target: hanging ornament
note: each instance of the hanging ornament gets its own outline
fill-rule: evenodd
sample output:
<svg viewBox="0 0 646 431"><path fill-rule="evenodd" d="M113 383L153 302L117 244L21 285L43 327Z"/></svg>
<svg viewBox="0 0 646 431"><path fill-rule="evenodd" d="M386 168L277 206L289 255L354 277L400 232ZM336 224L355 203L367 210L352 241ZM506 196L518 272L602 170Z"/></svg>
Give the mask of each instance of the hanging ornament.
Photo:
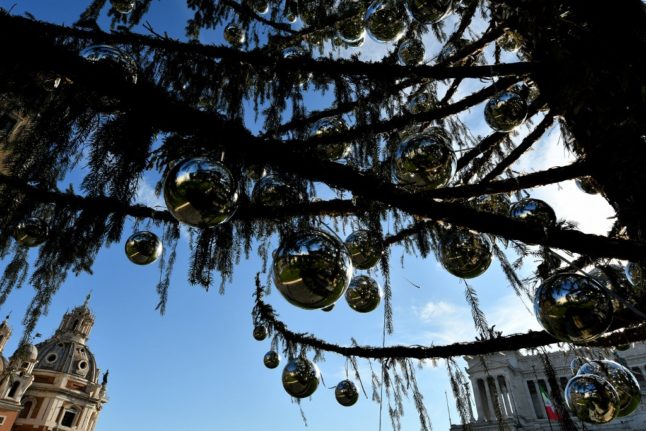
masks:
<svg viewBox="0 0 646 431"><path fill-rule="evenodd" d="M406 111L412 114L417 114L429 111L435 107L436 102L434 98L428 93L424 91L416 94L410 97L407 101L405 107Z"/></svg>
<svg viewBox="0 0 646 431"><path fill-rule="evenodd" d="M547 227L552 226L556 223L556 216L554 210L548 204L541 200L530 198L524 198L512 204L509 212L510 217L526 221L531 223L540 224Z"/></svg>
<svg viewBox="0 0 646 431"><path fill-rule="evenodd" d="M570 363L570 370L572 375L577 375L581 367L589 361L590 360L584 357L575 357Z"/></svg>
<svg viewBox="0 0 646 431"><path fill-rule="evenodd" d="M582 421L595 424L600 424L607 423L616 418L619 412L619 397L616 391L609 382L598 376L589 374L578 375L569 380L565 390L565 398L568 408Z"/></svg>
<svg viewBox="0 0 646 431"><path fill-rule="evenodd" d="M262 15L266 14L269 10L269 2L266 0L248 0L249 4L249 5L254 12L258 14Z"/></svg>
<svg viewBox="0 0 646 431"><path fill-rule="evenodd" d="M277 368L280 363L280 357L277 352L273 351L268 351L264 356L263 361L265 366L270 369L274 369Z"/></svg>
<svg viewBox="0 0 646 431"><path fill-rule="evenodd" d="M641 400L640 386L637 380L631 371L617 362L609 360L594 360L582 365L578 372L579 375L592 374L606 380L617 392L619 399L619 411L617 416L621 417L626 416L634 412L637 408Z"/></svg>
<svg viewBox="0 0 646 431"><path fill-rule="evenodd" d="M365 17L365 22L368 33L372 39L380 43L395 42L401 38L405 32L408 24L407 13L403 3L399 0L375 0L368 8Z"/></svg>
<svg viewBox="0 0 646 431"><path fill-rule="evenodd" d="M317 120L312 127L310 137L313 138L323 138L328 136L335 135L339 138L343 138L341 135L347 132L348 128L344 120L339 117L328 117ZM316 149L316 155L327 160L333 161L347 157L351 148L351 142L334 142L330 143L319 144Z"/></svg>
<svg viewBox="0 0 646 431"><path fill-rule="evenodd" d="M303 398L311 396L317 388L320 380L320 372L316 364L304 358L297 358L289 361L285 367L282 374L282 381L285 391L290 395L297 398Z"/></svg>
<svg viewBox="0 0 646 431"><path fill-rule="evenodd" d="M485 120L490 127L496 131L501 132L508 132L523 123L527 115L528 107L525 98L521 97L518 93L511 91L504 91L493 97L487 103L484 110Z"/></svg>
<svg viewBox="0 0 646 431"><path fill-rule="evenodd" d="M354 310L358 312L365 313L373 311L379 306L382 296L382 292L380 287L376 280L368 276L362 275L353 277L345 295L346 299L349 306Z"/></svg>
<svg viewBox="0 0 646 431"><path fill-rule="evenodd" d="M307 53L302 47L298 46L292 46L286 48L282 50L282 55L284 59L301 59L307 57ZM311 77L311 73L295 71L293 74L295 82L300 86L304 86Z"/></svg>
<svg viewBox="0 0 646 431"><path fill-rule="evenodd" d="M416 134L408 137L402 141L393 156L392 167L392 174L398 184L412 191L422 191L432 189L446 185L454 173L456 166L455 155L443 129L436 127L432 127L422 133Z"/></svg>
<svg viewBox="0 0 646 431"><path fill-rule="evenodd" d="M354 405L357 401L359 397L359 394L355 385L352 381L348 380L343 380L336 386L335 391L335 397L338 403L344 406L348 407Z"/></svg>
<svg viewBox="0 0 646 431"><path fill-rule="evenodd" d="M587 274L594 279L607 289L615 293L620 297L629 303L635 303L634 289L628 280L621 266L614 264L597 266ZM616 298L612 297L613 308L616 313L626 307L624 302Z"/></svg>
<svg viewBox="0 0 646 431"><path fill-rule="evenodd" d="M298 203L304 201L304 196L293 187L277 176L269 175L260 179L254 186L251 199L254 204L264 206L273 207L277 207L293 205Z"/></svg>
<svg viewBox="0 0 646 431"><path fill-rule="evenodd" d="M143 231L135 233L129 237L125 244L125 253L129 260L134 263L140 265L147 265L157 260L161 256L163 248L162 242L154 233L147 231Z"/></svg>
<svg viewBox="0 0 646 431"><path fill-rule="evenodd" d="M403 41L399 46L398 51L398 58L399 62L403 65L410 66L421 64L423 62L425 54L425 48L423 42L417 38L413 37Z"/></svg>
<svg viewBox="0 0 646 431"><path fill-rule="evenodd" d="M298 0L298 12L302 22L307 26L319 27L326 22L330 13L334 8L335 0Z"/></svg>
<svg viewBox="0 0 646 431"><path fill-rule="evenodd" d="M345 245L350 254L352 260L352 264L358 269L366 270L375 266L378 262L383 254L384 248L380 237L371 231L362 229L353 232L345 239Z"/></svg>
<svg viewBox="0 0 646 431"><path fill-rule="evenodd" d="M365 30L364 21L365 9L361 1L357 1L345 0L340 3L338 7L338 16L348 16L348 18L340 20L336 25L337 35L343 42L350 44L354 44L364 39L366 31Z"/></svg>
<svg viewBox="0 0 646 431"><path fill-rule="evenodd" d="M613 318L613 307L609 296L588 277L576 274L557 274L545 280L537 290L534 301L534 311L538 321L545 330L557 339L568 342L583 343L593 340L601 335L609 328Z"/></svg>
<svg viewBox="0 0 646 431"><path fill-rule="evenodd" d="M484 236L463 228L455 228L449 232L440 240L439 249L440 262L449 273L461 278L473 278L478 276L485 272L491 264L492 258L491 244Z"/></svg>
<svg viewBox="0 0 646 431"><path fill-rule="evenodd" d="M134 9L136 4L136 0L110 0L111 5L113 9L114 9L121 14L130 14Z"/></svg>
<svg viewBox="0 0 646 431"><path fill-rule="evenodd" d="M246 38L245 32L242 28L235 24L230 24L225 27L224 32L224 38L231 46L235 47L239 47L245 42Z"/></svg>
<svg viewBox="0 0 646 431"><path fill-rule="evenodd" d="M580 177L575 180L575 182L578 188L585 193L588 194L594 195L599 193L600 188L597 182L590 176Z"/></svg>
<svg viewBox="0 0 646 431"><path fill-rule="evenodd" d="M630 262L626 265L625 272L628 278L634 287L639 291L637 293L640 297L644 293L643 291L646 286L644 275L643 265L639 263L635 262Z"/></svg>
<svg viewBox="0 0 646 431"><path fill-rule="evenodd" d="M118 71L122 77L136 85L138 78L137 65L131 56L117 48L109 45L93 45L82 50L80 54L84 59L90 62L103 64Z"/></svg>
<svg viewBox="0 0 646 431"><path fill-rule="evenodd" d="M251 180L256 181L260 180L262 178L267 175L267 170L261 165L255 164L251 164L245 167L245 172L246 176Z"/></svg>
<svg viewBox="0 0 646 431"><path fill-rule="evenodd" d="M508 216L511 204L507 195L503 194L492 194L490 195L482 195L470 201L471 206L479 211Z"/></svg>
<svg viewBox="0 0 646 431"><path fill-rule="evenodd" d="M511 53L515 53L519 51L522 46L523 42L522 37L516 32L512 30L506 30L504 34L498 39L498 46L502 49L506 51Z"/></svg>
<svg viewBox="0 0 646 431"><path fill-rule="evenodd" d="M350 256L344 245L336 238L330 234L317 229L308 229L283 238L278 249L273 253L273 273L275 285L288 302L301 308L308 309L319 309L330 305L337 301L345 292L350 282L353 270Z"/></svg>
<svg viewBox="0 0 646 431"><path fill-rule="evenodd" d="M174 218L181 222L194 227L204 228L214 226L228 221L233 215L237 209L238 193L238 186L231 173L222 163L203 157L198 157L177 162L169 171L164 180L164 197L167 208Z"/></svg>
<svg viewBox="0 0 646 431"><path fill-rule="evenodd" d="M452 57L472 42L463 38L449 41L443 46L438 55L436 61L439 63L444 63L451 57ZM457 65L464 65L476 63L481 59L482 55L480 51L478 51L463 58L452 60L451 63Z"/></svg>
<svg viewBox="0 0 646 431"><path fill-rule="evenodd" d="M321 310L325 312L329 312L333 310L335 305L336 304L332 304L326 307L323 307Z"/></svg>
<svg viewBox="0 0 646 431"><path fill-rule="evenodd" d="M30 217L16 224L13 230L13 236L17 243L23 246L30 247L34 247L40 245L47 239L48 233L48 225L40 218L34 217Z"/></svg>
<svg viewBox="0 0 646 431"><path fill-rule="evenodd" d="M266 327L261 325L258 325L254 327L253 332L253 338L258 341L262 341L265 340L268 334Z"/></svg>
<svg viewBox="0 0 646 431"><path fill-rule="evenodd" d="M453 11L452 0L435 0L431 1L427 0L406 0L407 7L414 19L425 25L434 24L446 18Z"/></svg>

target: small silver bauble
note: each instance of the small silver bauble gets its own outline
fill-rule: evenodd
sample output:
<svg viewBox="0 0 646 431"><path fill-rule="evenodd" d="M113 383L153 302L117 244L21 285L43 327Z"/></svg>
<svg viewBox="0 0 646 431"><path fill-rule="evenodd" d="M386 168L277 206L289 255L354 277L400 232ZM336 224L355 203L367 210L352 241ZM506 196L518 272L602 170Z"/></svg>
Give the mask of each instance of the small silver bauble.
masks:
<svg viewBox="0 0 646 431"><path fill-rule="evenodd" d="M452 0L435 0L431 1L427 0L406 0L407 7L414 19L425 25L436 23L447 17L452 11Z"/></svg>
<svg viewBox="0 0 646 431"><path fill-rule="evenodd" d="M398 40L402 37L406 30L408 23L407 13L403 3L399 0L376 0L371 4L366 12L365 17L366 27L371 38L376 41L381 43L394 42Z"/></svg>
<svg viewBox="0 0 646 431"><path fill-rule="evenodd" d="M336 25L337 33L338 37L343 41L350 44L355 43L363 39L365 35L364 19L365 9L360 1L343 0L339 5L338 10L338 16L350 16L350 17L339 21Z"/></svg>
<svg viewBox="0 0 646 431"><path fill-rule="evenodd" d="M131 13L134 9L136 4L136 0L110 0L111 5L113 9L122 14L127 14Z"/></svg>
<svg viewBox="0 0 646 431"><path fill-rule="evenodd" d="M626 266L625 271L628 278L635 288L641 291L646 286L644 274L643 264L635 262L629 262ZM641 294L642 292L638 292Z"/></svg>
<svg viewBox="0 0 646 431"><path fill-rule="evenodd" d="M511 204L507 195L503 194L493 194L491 195L482 195L468 202L475 208L480 211L490 213L508 216Z"/></svg>
<svg viewBox="0 0 646 431"><path fill-rule="evenodd" d="M246 166L245 171L246 176L253 181L257 181L267 175L267 170L261 165L255 164L251 164Z"/></svg>
<svg viewBox="0 0 646 431"><path fill-rule="evenodd" d="M414 114L418 114L422 112L426 112L434 108L436 102L430 94L426 92L420 92L422 93L415 94L410 97L406 103L405 108L409 113Z"/></svg>
<svg viewBox="0 0 646 431"><path fill-rule="evenodd" d="M163 248L162 242L154 233L147 231L143 231L135 233L129 237L125 244L125 253L129 260L134 263L140 265L147 265L157 260L161 256Z"/></svg>
<svg viewBox="0 0 646 431"><path fill-rule="evenodd" d="M606 380L616 390L619 397L619 417L627 416L635 411L639 405L641 399L640 388L638 381L630 370L618 363L610 360L595 360L582 365L578 372L580 374L593 374Z"/></svg>
<svg viewBox="0 0 646 431"><path fill-rule="evenodd" d="M230 24L225 27L224 32L224 39L231 45L235 47L239 47L245 42L246 38L245 32L242 28L235 24Z"/></svg>
<svg viewBox="0 0 646 431"><path fill-rule="evenodd" d="M311 396L317 388L319 383L320 375L318 367L312 362L304 358L297 358L289 361L285 367L282 374L282 381L285 391L290 395L297 398L303 398Z"/></svg>
<svg viewBox="0 0 646 431"><path fill-rule="evenodd" d="M348 407L354 405L357 401L359 397L359 394L355 385L352 381L348 380L343 380L336 386L335 391L335 397L338 403L342 405Z"/></svg>
<svg viewBox="0 0 646 431"><path fill-rule="evenodd" d="M501 132L507 132L512 130L516 127L523 123L527 115L528 109L526 99L515 92L511 91L504 91L493 97L487 103L484 110L485 120L490 127L495 130Z"/></svg>
<svg viewBox="0 0 646 431"><path fill-rule="evenodd" d="M354 266L358 269L370 269L378 263L383 253L383 245L381 239L375 234L368 230L357 230L350 234L345 241L345 245L349 252Z"/></svg>
<svg viewBox="0 0 646 431"><path fill-rule="evenodd" d="M620 297L629 303L635 302L634 293L634 289L628 280L621 266L613 264L596 267L587 274L594 279L607 289L614 292ZM625 302L613 297L612 299L613 307L615 312L625 308ZM607 272L610 276L610 277L605 273Z"/></svg>
<svg viewBox="0 0 646 431"><path fill-rule="evenodd" d="M512 204L509 213L510 217L546 226L553 226L556 222L556 216L554 210L548 204L541 200L530 198L524 198Z"/></svg>
<svg viewBox="0 0 646 431"><path fill-rule="evenodd" d="M466 278L473 278L478 276L485 272L491 264L492 258L491 244L484 236L462 228L456 228L442 238L439 245L439 252L440 262L446 270L457 277Z"/></svg>
<svg viewBox="0 0 646 431"><path fill-rule="evenodd" d="M522 37L516 32L512 30L506 30L504 34L498 39L498 46L504 50L508 52L514 53L520 50L522 46L523 42Z"/></svg>
<svg viewBox="0 0 646 431"><path fill-rule="evenodd" d="M439 53L436 59L438 63L442 63L446 61L451 57L452 57L472 42L468 40L463 38L459 38L459 39L447 42L442 48ZM482 56L479 52L469 55L464 58L458 60L456 59L451 62L457 65L462 65L471 64L478 61Z"/></svg>
<svg viewBox="0 0 646 431"><path fill-rule="evenodd" d="M307 56L307 52L303 48L299 46L291 46L283 49L282 54L283 59L296 59L303 58ZM303 86L311 77L311 73L305 72L301 72L295 71L293 75L295 81L297 85Z"/></svg>
<svg viewBox="0 0 646 431"><path fill-rule="evenodd" d="M249 0L250 6L253 11L258 14L262 15L266 14L269 10L269 2L266 0Z"/></svg>
<svg viewBox="0 0 646 431"><path fill-rule="evenodd" d="M346 300L349 306L354 310L363 313L371 312L379 306L382 296L382 292L380 287L376 280L368 276L360 275L353 278L345 294Z"/></svg>
<svg viewBox="0 0 646 431"><path fill-rule="evenodd" d="M137 82L138 76L138 69L136 64L132 57L118 48L108 45L93 45L82 50L80 54L84 59L90 62L104 64L117 70L126 79L134 84Z"/></svg>
<svg viewBox="0 0 646 431"><path fill-rule="evenodd" d="M254 327L253 332L253 336L257 341L261 341L265 340L268 334L266 327L261 325L259 325Z"/></svg>
<svg viewBox="0 0 646 431"><path fill-rule="evenodd" d="M570 370L572 375L576 375L579 371L582 366L588 362L590 360L584 357L575 357L570 363Z"/></svg>
<svg viewBox="0 0 646 431"><path fill-rule="evenodd" d="M219 162L203 157L197 157L176 163L169 171L164 180L164 199L169 212L179 221L188 225L201 228L211 227L228 221L236 211L238 198L238 186L229 169Z"/></svg>
<svg viewBox="0 0 646 431"><path fill-rule="evenodd" d="M348 130L348 128L345 122L342 118L334 117L328 117L317 120L312 127L311 133L311 137L315 137L322 138L328 136L335 135L339 136ZM328 143L317 145L316 153L321 157L331 161L337 160L345 157L349 154L351 147L351 142L335 142L333 143Z"/></svg>
<svg viewBox="0 0 646 431"><path fill-rule="evenodd" d="M40 245L47 239L48 233L48 226L42 219L35 217L29 217L16 225L13 230L13 234L14 238L18 244L29 247L34 247Z"/></svg>
<svg viewBox="0 0 646 431"><path fill-rule="evenodd" d="M398 58L399 62L403 65L411 66L420 64L423 62L425 54L425 48L423 43L420 39L416 38L410 38L405 40L399 45L398 52Z"/></svg>
<svg viewBox="0 0 646 431"><path fill-rule="evenodd" d="M263 361L265 366L270 369L274 369L277 368L280 363L280 357L277 352L273 351L268 351L264 356Z"/></svg>
<svg viewBox="0 0 646 431"><path fill-rule="evenodd" d="M566 273L551 276L542 283L536 292L534 300L534 311L538 321L546 331L556 338L565 342L583 343L593 340L601 335L609 328L613 318L613 307L609 296L587 276Z"/></svg>
<svg viewBox="0 0 646 431"><path fill-rule="evenodd" d="M435 126L422 133L412 135L403 140L393 155L392 168L393 177L398 184L413 191L419 191L428 190L443 186L449 181L455 171L456 163L456 158L445 133L438 133L443 130Z"/></svg>
<svg viewBox="0 0 646 431"><path fill-rule="evenodd" d="M303 196L293 187L277 176L267 175L256 182L253 189L251 199L254 204L263 206L274 207L293 205L303 201Z"/></svg>
<svg viewBox="0 0 646 431"><path fill-rule="evenodd" d="M587 194L596 195L594 194L599 194L599 188L597 182L591 177L588 176L584 177L576 178L575 182L578 188L582 191Z"/></svg>
<svg viewBox="0 0 646 431"><path fill-rule="evenodd" d="M345 292L350 282L353 269L350 256L345 246L336 238L330 234L316 229L311 229L295 233L283 239L273 256L273 274L275 285L289 303L305 309L319 309L330 305L337 301Z"/></svg>
<svg viewBox="0 0 646 431"><path fill-rule="evenodd" d="M568 407L580 420L590 423L597 424L601 424L609 422L616 418L619 412L619 398L617 393L610 383L598 376L589 374L580 374L569 380L565 390L565 399Z"/></svg>

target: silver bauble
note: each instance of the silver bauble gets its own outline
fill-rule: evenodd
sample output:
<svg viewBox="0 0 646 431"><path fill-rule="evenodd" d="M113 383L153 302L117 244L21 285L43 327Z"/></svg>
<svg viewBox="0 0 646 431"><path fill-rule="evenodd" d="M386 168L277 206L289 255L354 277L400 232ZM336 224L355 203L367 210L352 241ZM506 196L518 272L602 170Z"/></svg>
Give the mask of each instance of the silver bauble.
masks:
<svg viewBox="0 0 646 431"><path fill-rule="evenodd" d="M271 175L267 175L256 182L253 189L251 199L254 204L263 206L274 207L278 207L292 205L302 202L304 198L301 193L282 179L276 176Z"/></svg>
<svg viewBox="0 0 646 431"><path fill-rule="evenodd" d="M452 11L452 0L406 0L407 7L414 19L425 25L436 23L447 17Z"/></svg>
<svg viewBox="0 0 646 431"><path fill-rule="evenodd" d="M447 233L440 241L439 248L439 254L440 262L445 269L450 273L461 278L473 278L478 276L485 272L491 264L492 258L492 249L491 244L484 236L462 228L457 228Z"/></svg>
<svg viewBox="0 0 646 431"><path fill-rule="evenodd" d="M565 390L565 398L568 408L582 421L595 424L601 424L609 422L616 418L619 412L619 398L616 391L609 382L595 375L587 374L580 374L569 380Z"/></svg>
<svg viewBox="0 0 646 431"><path fill-rule="evenodd" d="M315 122L312 127L310 136L314 138L321 138L333 135L339 136L337 137L342 139L341 135L348 130L348 128L344 120L338 117L326 117ZM327 160L334 161L345 157L349 154L351 147L351 142L334 142L330 143L319 144L316 149L316 153L318 156Z"/></svg>
<svg viewBox="0 0 646 431"><path fill-rule="evenodd" d="M589 359L588 359L584 357L575 357L570 363L570 370L572 375L577 375L581 367L585 364L589 362Z"/></svg>
<svg viewBox="0 0 646 431"><path fill-rule="evenodd" d="M244 43L246 39L246 35L244 29L235 24L230 24L225 27L224 32L224 38L228 43L234 47L239 47Z"/></svg>
<svg viewBox="0 0 646 431"><path fill-rule="evenodd" d="M336 304L332 304L328 306L321 309L321 310L325 312L329 312L333 310L335 305Z"/></svg>
<svg viewBox="0 0 646 431"><path fill-rule="evenodd" d="M646 280L644 276L644 268L643 264L635 262L630 262L626 265L625 272L632 285L637 289L639 294L642 294L641 290L643 290L646 286Z"/></svg>
<svg viewBox="0 0 646 431"><path fill-rule="evenodd" d="M296 306L306 309L319 309L330 305L337 301L345 292L350 282L353 269L350 256L344 245L336 238L330 234L316 229L308 229L283 238L278 249L273 254L273 274L275 285L288 302Z"/></svg>
<svg viewBox="0 0 646 431"><path fill-rule="evenodd" d="M420 39L416 38L405 39L399 46L398 51L398 58L399 62L403 65L411 66L420 64L423 62L425 54L425 48L423 43Z"/></svg>
<svg viewBox="0 0 646 431"><path fill-rule="evenodd" d="M273 351L268 351L264 356L263 361L265 366L270 369L274 369L277 368L280 363L280 357L277 352Z"/></svg>
<svg viewBox="0 0 646 431"><path fill-rule="evenodd" d="M428 92L422 92L417 94L410 96L406 103L405 108L409 113L414 114L418 114L422 112L426 112L434 108L436 103L434 99Z"/></svg>
<svg viewBox="0 0 646 431"><path fill-rule="evenodd" d="M267 170L261 165L255 164L251 164L246 166L245 171L246 176L253 181L257 181L267 175Z"/></svg>
<svg viewBox="0 0 646 431"><path fill-rule="evenodd" d="M446 61L468 45L473 42L463 38L460 38L456 40L448 41L441 49L436 59L437 63L442 63ZM483 55L479 52L477 52L460 59L455 59L451 61L452 64L461 65L465 65L474 63L481 59Z"/></svg>
<svg viewBox="0 0 646 431"><path fill-rule="evenodd" d="M621 266L613 264L596 267L587 274L594 279L607 289L614 292L620 297L629 303L635 303L634 293L634 289L628 280ZM615 312L625 308L625 303L617 298L612 297L613 308ZM610 276L610 277L605 273L607 272Z"/></svg>
<svg viewBox="0 0 646 431"><path fill-rule="evenodd" d="M339 21L336 25L337 33L338 37L344 42L351 44L356 43L363 40L366 32L365 30L364 21L365 9L360 1L343 0L339 5L338 10L338 16L350 16L350 17Z"/></svg>
<svg viewBox="0 0 646 431"><path fill-rule="evenodd" d="M511 205L509 213L510 217L542 225L547 227L556 224L556 216L554 210L548 204L541 200L530 198L525 198L516 202Z"/></svg>
<svg viewBox="0 0 646 431"><path fill-rule="evenodd" d="M127 14L131 13L134 9L136 4L136 0L110 0L111 5L113 9L114 9L121 14Z"/></svg>
<svg viewBox="0 0 646 431"><path fill-rule="evenodd" d="M490 127L496 131L501 132L508 132L523 123L527 115L528 109L526 99L515 92L511 91L504 91L491 98L487 103L484 110L484 116L485 120Z"/></svg>
<svg viewBox="0 0 646 431"><path fill-rule="evenodd" d="M84 59L90 62L103 64L116 70L126 79L134 84L137 82L138 76L138 69L137 65L131 56L118 48L108 45L92 45L82 50L80 54Z"/></svg>
<svg viewBox="0 0 646 431"><path fill-rule="evenodd" d="M394 42L398 40L402 37L406 30L408 23L407 13L403 3L399 0L375 0L368 8L365 15L365 19L366 27L371 38L376 41L381 43Z"/></svg>
<svg viewBox="0 0 646 431"><path fill-rule="evenodd" d="M354 310L358 312L365 313L375 310L379 305L381 300L382 292L380 287L376 280L368 276L360 275L353 278L347 290L345 295L348 305Z"/></svg>
<svg viewBox="0 0 646 431"><path fill-rule="evenodd" d="M514 53L520 50L522 46L523 42L522 37L516 32L512 30L506 30L504 34L498 39L498 46L502 49L508 52Z"/></svg>
<svg viewBox="0 0 646 431"><path fill-rule="evenodd" d="M269 10L269 2L266 0L248 0L249 4L249 5L254 12L258 14L262 15L266 14Z"/></svg>
<svg viewBox="0 0 646 431"><path fill-rule="evenodd" d="M308 26L313 26L317 27L324 23L334 8L335 0L298 0L298 12L302 22Z"/></svg>
<svg viewBox="0 0 646 431"><path fill-rule="evenodd" d="M534 300L534 311L538 321L546 331L556 338L565 342L583 343L593 340L601 335L609 328L613 318L613 307L609 296L587 276L566 273L553 275L544 281L536 292Z"/></svg>
<svg viewBox="0 0 646 431"><path fill-rule="evenodd" d="M201 228L211 227L228 221L236 211L238 198L238 186L231 172L222 163L203 157L197 157L176 163L169 171L164 180L164 199L169 212L179 221L188 225Z"/></svg>
<svg viewBox="0 0 646 431"><path fill-rule="evenodd" d="M380 237L368 230L358 230L351 233L345 240L345 245L350 254L354 267L364 270L369 269L376 265L379 261L383 253L383 245Z"/></svg>
<svg viewBox="0 0 646 431"><path fill-rule="evenodd" d="M252 334L254 339L258 341L262 341L265 340L268 334L266 327L261 325L259 325L254 327L253 332Z"/></svg>
<svg viewBox="0 0 646 431"><path fill-rule="evenodd" d="M283 49L281 54L284 59L296 59L303 58L309 55L307 53L301 46L291 46ZM312 73L295 71L291 75L298 86L303 86L310 78Z"/></svg>
<svg viewBox="0 0 646 431"><path fill-rule="evenodd" d="M354 405L357 401L359 397L359 394L355 385L352 381L348 380L343 380L336 386L335 391L335 397L338 403L344 406L348 407Z"/></svg>
<svg viewBox="0 0 646 431"><path fill-rule="evenodd" d="M493 194L491 195L482 195L468 202L476 209L483 212L484 212L508 216L511 204L507 195L503 194Z"/></svg>
<svg viewBox="0 0 646 431"><path fill-rule="evenodd" d="M304 358L297 358L289 361L285 367L282 374L282 381L285 391L290 395L297 398L303 398L311 396L317 388L319 383L320 375L318 367L312 362Z"/></svg>
<svg viewBox="0 0 646 431"><path fill-rule="evenodd" d="M163 248L162 242L154 233L147 231L143 231L135 233L128 238L125 244L125 253L129 260L134 263L140 265L147 265L157 260L161 256Z"/></svg>
<svg viewBox="0 0 646 431"><path fill-rule="evenodd" d="M635 411L639 405L641 398L639 383L631 371L622 365L614 361L608 360L595 360L582 365L578 372L580 374L593 374L606 380L616 390L619 397L619 417L627 416Z"/></svg>
<svg viewBox="0 0 646 431"><path fill-rule="evenodd" d="M408 137L402 141L393 156L392 165L392 173L395 180L398 184L412 191L421 191L428 190L443 186L451 179L456 167L456 157L444 133L438 133L439 128L433 127L428 130Z"/></svg>
<svg viewBox="0 0 646 431"><path fill-rule="evenodd" d="M580 177L575 180L576 186L582 191L587 194L596 195L594 194L599 194L599 187L596 181L591 177L588 176L584 177Z"/></svg>
<svg viewBox="0 0 646 431"><path fill-rule="evenodd" d="M40 245L47 239L48 233L48 226L42 219L35 217L30 217L20 222L14 227L13 232L14 238L18 244L29 247L34 247Z"/></svg>

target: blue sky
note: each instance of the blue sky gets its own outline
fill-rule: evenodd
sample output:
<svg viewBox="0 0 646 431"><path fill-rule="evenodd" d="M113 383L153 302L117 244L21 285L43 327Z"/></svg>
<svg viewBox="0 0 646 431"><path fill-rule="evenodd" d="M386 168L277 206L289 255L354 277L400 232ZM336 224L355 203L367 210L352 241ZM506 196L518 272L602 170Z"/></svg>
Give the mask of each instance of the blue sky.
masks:
<svg viewBox="0 0 646 431"><path fill-rule="evenodd" d="M155 286L159 276L157 266L139 267L126 260L122 244L102 250L94 266L94 274L70 277L52 303L48 315L42 318L36 330L46 337L51 336L65 311L82 302L89 290L93 292L91 307L97 318L89 343L102 370L110 369L109 400L99 420L97 431L121 429L196 430L305 429L298 407L283 390L280 380L282 366L270 371L262 365L263 354L269 349L269 341L257 342L251 337L254 278L262 266L255 255L236 266L234 281L221 297L214 288L210 293L186 283L189 257L188 242L182 239L178 247L178 256L170 291L167 312L162 318L154 308L157 303ZM391 253L395 334L388 338L387 343L436 344L472 339L475 334L460 280L447 273L432 257L424 261L412 255L405 258L405 269L399 264L403 249L394 246ZM365 315L353 312L342 300L331 313L299 310L291 306L274 289L268 299L291 329L310 332L339 344L349 344L352 336L361 344L381 344L383 306L373 313ZM379 405L362 396L353 408L340 407L335 401L333 390L320 386L312 398L301 403L311 430L348 429L378 429ZM538 327L534 319L517 300L495 262L486 274L470 282L479 292L482 305L490 320L507 334ZM554 205L559 217L581 218L583 230L602 233L604 220L610 213L605 203L578 192L570 181L561 187L542 188L536 194ZM449 393L453 422L457 419L443 363L435 367L428 364L419 372L419 381L435 430L449 429L445 392ZM15 4L13 13L30 12L42 20L72 24L87 2L76 0L41 1L0 0L0 6L8 9ZM188 13L183 0L165 0L154 4L147 18L156 30L181 37ZM567 163L567 154L557 146L559 135L553 131L541 144L534 155L526 156L518 165L519 169L537 170L544 166ZM3 315L12 310L10 322L16 334L9 344L5 356L14 349L21 330L20 322L33 292L29 285L14 293L0 311ZM328 353L326 362L319 363L327 387L332 388L344 378L344 360ZM482 106L463 114L465 120L480 134L488 131L482 120ZM402 425L404 430L419 428L413 403L407 403ZM368 43L365 49L370 57L384 50L384 45ZM390 421L384 413L384 429L390 429ZM369 374L364 374L364 383L369 384Z"/></svg>

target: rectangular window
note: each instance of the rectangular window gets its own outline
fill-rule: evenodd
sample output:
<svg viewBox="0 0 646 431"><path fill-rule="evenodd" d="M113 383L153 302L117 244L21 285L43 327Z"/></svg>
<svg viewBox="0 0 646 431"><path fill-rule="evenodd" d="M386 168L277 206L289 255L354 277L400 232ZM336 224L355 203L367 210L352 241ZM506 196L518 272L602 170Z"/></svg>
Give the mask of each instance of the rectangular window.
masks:
<svg viewBox="0 0 646 431"><path fill-rule="evenodd" d="M76 414L76 412L71 410L66 410L61 421L61 425L64 426L68 427L72 427L73 425Z"/></svg>
<svg viewBox="0 0 646 431"><path fill-rule="evenodd" d="M542 419L545 417L543 411L544 413L544 408L542 404L542 399L541 399L535 384L533 381L527 381L528 391L529 389L530 396L532 403L537 419Z"/></svg>

